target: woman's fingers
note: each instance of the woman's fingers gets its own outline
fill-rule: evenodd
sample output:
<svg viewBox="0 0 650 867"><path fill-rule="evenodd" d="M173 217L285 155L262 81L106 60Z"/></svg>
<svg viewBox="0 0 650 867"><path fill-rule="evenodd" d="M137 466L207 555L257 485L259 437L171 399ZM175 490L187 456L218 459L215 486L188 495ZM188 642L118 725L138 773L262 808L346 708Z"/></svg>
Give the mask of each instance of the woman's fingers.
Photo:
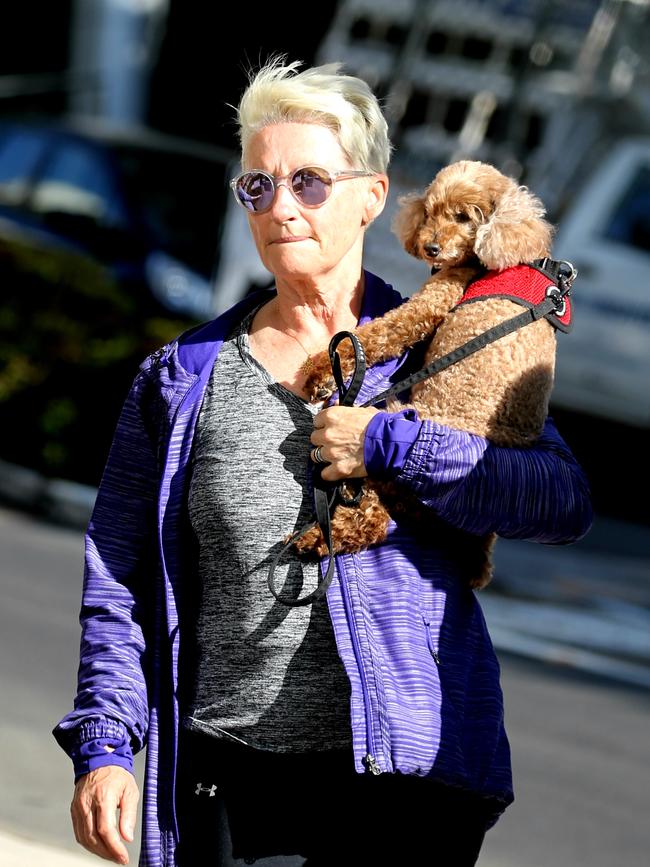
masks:
<svg viewBox="0 0 650 867"><path fill-rule="evenodd" d="M333 406L320 411L314 418L314 427L311 438L312 444L317 445L325 443L342 444L347 444L353 441L358 442L364 433L367 426L372 417L380 411L371 407L349 407Z"/></svg>
<svg viewBox="0 0 650 867"><path fill-rule="evenodd" d="M123 838L129 842L133 842L137 814L137 810L139 798L139 791L133 779L132 784L128 784L124 791L120 805L120 832Z"/></svg>
<svg viewBox="0 0 650 867"><path fill-rule="evenodd" d="M320 476L327 481L335 481L347 478L355 477L359 478L367 475L364 460L363 446L361 445L354 449L348 447L332 446L318 446L310 452L311 459L314 463L323 465Z"/></svg>
<svg viewBox="0 0 650 867"><path fill-rule="evenodd" d="M71 807L71 811L76 838L79 843L86 848L90 848L97 843L95 828L95 821L93 801L88 790L82 787L82 781L86 778L82 778L75 789L75 795Z"/></svg>
<svg viewBox="0 0 650 867"><path fill-rule="evenodd" d="M365 477L367 473L364 462L364 451L365 431L370 420L379 410L372 408L334 406L327 408L316 415L314 421L314 428L310 437L313 447L321 447L317 456L330 464L321 471L321 477L328 481L334 481L349 477Z"/></svg>
<svg viewBox="0 0 650 867"><path fill-rule="evenodd" d="M95 818L97 834L102 846L108 853L108 859L121 864L128 864L128 852L119 835L117 827L116 814L118 800L113 791L110 791L102 801L95 804Z"/></svg>
<svg viewBox="0 0 650 867"><path fill-rule="evenodd" d="M73 817L73 825L77 842L91 852L107 860L115 860L99 836L97 830L97 811L92 803L77 804L73 801L72 813ZM122 859L116 863L125 863Z"/></svg>
<svg viewBox="0 0 650 867"><path fill-rule="evenodd" d="M95 770L83 776L77 783L71 809L72 821L76 839L85 848L102 858L120 864L129 864L128 852L120 837L120 832L127 841L132 842L139 794L133 775L119 766L107 766ZM120 807L120 831L119 834L115 813Z"/></svg>

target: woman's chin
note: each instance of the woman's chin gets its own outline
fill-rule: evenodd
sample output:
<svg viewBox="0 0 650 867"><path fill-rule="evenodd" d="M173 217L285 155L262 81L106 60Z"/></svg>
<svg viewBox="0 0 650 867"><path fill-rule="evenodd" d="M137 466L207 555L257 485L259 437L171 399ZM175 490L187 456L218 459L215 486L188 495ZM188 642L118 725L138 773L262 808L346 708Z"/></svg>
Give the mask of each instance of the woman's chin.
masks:
<svg viewBox="0 0 650 867"><path fill-rule="evenodd" d="M313 274L323 266L322 257L314 255L303 242L294 242L290 244L277 245L271 250L264 263L267 268L276 276L297 277L308 274Z"/></svg>

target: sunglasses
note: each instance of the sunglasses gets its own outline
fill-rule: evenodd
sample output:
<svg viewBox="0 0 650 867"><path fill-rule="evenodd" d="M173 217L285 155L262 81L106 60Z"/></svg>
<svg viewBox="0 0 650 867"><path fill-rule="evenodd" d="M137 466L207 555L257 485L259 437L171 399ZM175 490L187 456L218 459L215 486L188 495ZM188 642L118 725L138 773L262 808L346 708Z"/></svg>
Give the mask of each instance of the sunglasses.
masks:
<svg viewBox="0 0 650 867"><path fill-rule="evenodd" d="M289 175L276 177L260 170L245 171L229 182L238 203L248 211L257 214L264 213L271 208L281 181L290 181L284 184L302 206L309 208L317 208L323 205L329 197L336 181L358 177L373 176L374 172L346 170L333 172L319 166L305 166L297 169Z"/></svg>

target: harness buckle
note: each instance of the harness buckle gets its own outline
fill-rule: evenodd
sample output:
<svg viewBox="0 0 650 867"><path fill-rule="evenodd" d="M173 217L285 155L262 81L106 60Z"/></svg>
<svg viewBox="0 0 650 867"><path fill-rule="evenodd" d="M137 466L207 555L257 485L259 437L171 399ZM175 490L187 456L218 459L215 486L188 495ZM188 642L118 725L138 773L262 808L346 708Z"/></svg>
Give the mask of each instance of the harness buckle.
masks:
<svg viewBox="0 0 650 867"><path fill-rule="evenodd" d="M571 293L571 287L578 273L578 269L570 262L566 260L563 260L558 263L557 276L557 286L550 284L546 290L546 297L551 298L555 305L554 315L560 318L566 313L567 304L566 299Z"/></svg>
<svg viewBox="0 0 650 867"><path fill-rule="evenodd" d="M338 484L337 493L339 500L343 505L350 506L358 506L362 498L364 491L362 480L358 479L348 479Z"/></svg>
<svg viewBox="0 0 650 867"><path fill-rule="evenodd" d="M560 318L566 313L566 302L565 298L570 292L569 287L564 285L562 278L558 278L559 286L551 284L547 287L545 295L553 301L555 308L552 314Z"/></svg>
<svg viewBox="0 0 650 867"><path fill-rule="evenodd" d="M578 274L578 270L569 260L562 260L559 262L558 275L558 283L561 284L561 296L569 295L571 287Z"/></svg>

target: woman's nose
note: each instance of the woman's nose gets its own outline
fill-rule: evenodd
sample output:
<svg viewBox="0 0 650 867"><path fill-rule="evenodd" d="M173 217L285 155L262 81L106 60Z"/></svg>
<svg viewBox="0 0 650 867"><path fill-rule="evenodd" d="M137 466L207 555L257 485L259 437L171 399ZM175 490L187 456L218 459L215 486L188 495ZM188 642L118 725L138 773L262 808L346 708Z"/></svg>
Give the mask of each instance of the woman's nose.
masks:
<svg viewBox="0 0 650 867"><path fill-rule="evenodd" d="M281 223L290 218L298 216L299 212L299 206L287 183L283 181L276 185L276 189L274 198L270 211Z"/></svg>

